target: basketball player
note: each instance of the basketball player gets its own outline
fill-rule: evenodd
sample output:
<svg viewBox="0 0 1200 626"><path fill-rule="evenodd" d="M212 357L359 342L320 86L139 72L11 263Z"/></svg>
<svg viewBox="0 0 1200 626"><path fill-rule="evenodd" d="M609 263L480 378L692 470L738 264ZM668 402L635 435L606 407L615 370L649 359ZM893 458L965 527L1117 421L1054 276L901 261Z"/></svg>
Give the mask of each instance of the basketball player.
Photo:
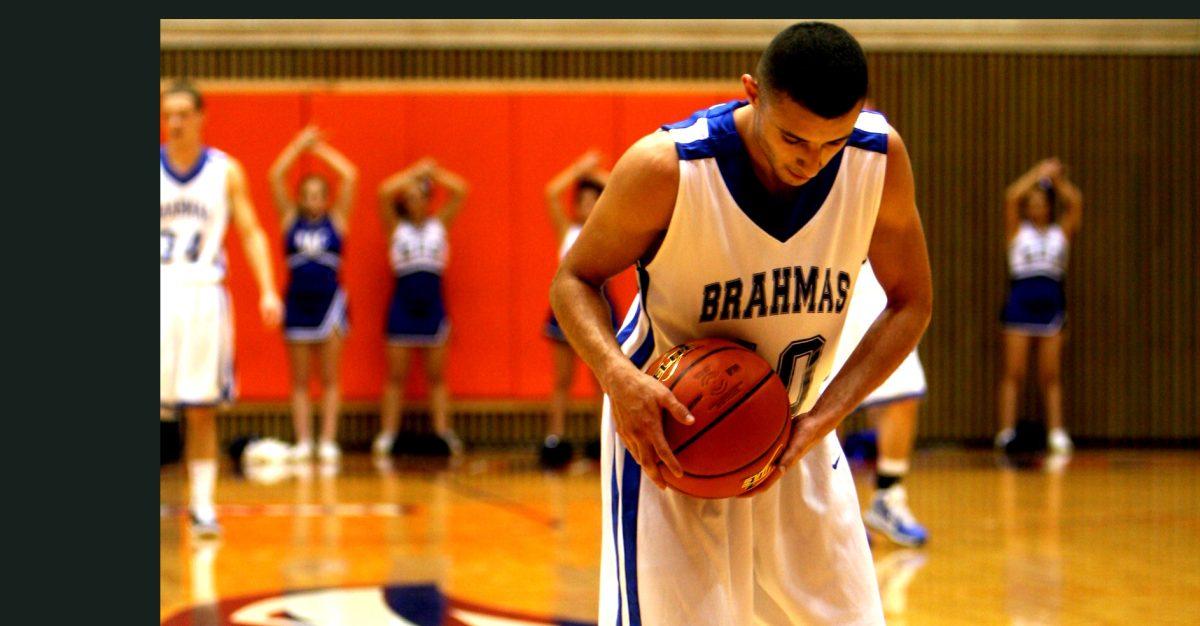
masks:
<svg viewBox="0 0 1200 626"><path fill-rule="evenodd" d="M919 404L927 391L925 375L915 348L884 383L869 394L858 408L866 413L868 420L877 426L878 438L878 456L875 469L875 491L871 505L863 516L867 526L886 536L895 543L910 547L919 547L928 540L928 532L915 518L908 506L906 488L901 484L908 471L916 429ZM836 352L831 376L835 377L874 321L887 305L887 296L876 278L870 263L865 262L858 276Z"/></svg>
<svg viewBox="0 0 1200 626"><path fill-rule="evenodd" d="M342 339L347 329L347 298L338 280L344 238L347 231L357 183L357 170L346 157L323 140L318 128L310 126L301 131L285 148L270 169L269 178L275 203L281 215L284 246L289 271L284 324L292 375L292 417L296 439L291 451L294 460L307 460L313 456L312 427L312 410L308 392L310 354L316 354L323 392L321 424L317 455L322 462L329 463L339 460L340 450L336 442L337 422L340 398L338 370ZM285 181L288 172L305 151L326 162L340 178L338 198L331 206L329 182L319 174L308 174L299 181L297 197L293 198Z"/></svg>
<svg viewBox="0 0 1200 626"><path fill-rule="evenodd" d="M174 83L163 93L162 108L168 138L160 150L160 403L165 406L183 406L186 424L186 445L192 529L200 536L215 536L219 531L213 499L217 468L216 407L233 396L233 335L228 295L223 283L226 268L224 242L226 228L231 219L237 230L260 292L259 311L266 326L276 328L283 313L271 267L267 239L259 223L249 195L244 170L236 159L203 143L204 108L201 93L188 83Z"/></svg>
<svg viewBox="0 0 1200 626"><path fill-rule="evenodd" d="M381 215L390 238L389 257L396 280L387 323L388 374L384 387L381 411L381 429L373 443L373 451L379 455L390 454L399 426L404 388L412 349L422 350L429 387L434 430L444 445L440 451L456 456L462 452L462 443L449 424L449 393L445 378L447 342L450 326L445 308L442 287L442 275L448 261L448 229L462 208L468 190L467 183L459 176L441 167L431 158L427 157L385 179L378 190ZM449 199L435 212L430 206L434 183L448 189Z"/></svg>
<svg viewBox="0 0 1200 626"><path fill-rule="evenodd" d="M550 288L554 311L566 335L606 390L602 468L603 521L600 623L717 625L762 623L883 624L880 599L852 478L834 431L839 422L890 375L916 345L929 320L932 303L929 267L905 144L879 113L860 113L867 86L866 58L856 40L839 26L811 21L786 28L770 42L754 73L740 77L747 100L716 105L640 139L617 161L606 189ZM795 422L789 442L774 471L744 499L702 500L666 488L661 472L683 473L662 434L663 412L686 425L695 421L667 388L640 369L670 347L703 335L744 341L780 370L791 397ZM816 390L831 368L847 305L864 257L871 260L889 302L823 395ZM601 284L635 262L641 291L615 340L608 331Z"/></svg>
<svg viewBox="0 0 1200 626"><path fill-rule="evenodd" d="M545 188L546 204L560 242L559 259L564 257L577 238L608 178L608 172L600 167L600 154L590 150L553 178ZM546 322L545 334L552 342L555 374L546 433L539 455L540 464L549 468L560 468L570 461L573 453L570 443L562 439L564 433L566 405L575 370L576 356L551 311ZM574 187L574 211L570 217L562 202L562 194L570 187Z"/></svg>
<svg viewBox="0 0 1200 626"><path fill-rule="evenodd" d="M1065 320L1065 297L1063 285L1070 243L1082 224L1082 193L1066 176L1062 163L1055 157L1037 163L1008 187L1005 200L1005 233L1008 246L1009 293L1001 315L1004 337L1004 371L999 394L1000 429L995 438L995 446L1002 449L1015 438L1018 391L1023 384L1031 343L1037 343L1038 374L1046 413L1048 449L1055 453L1069 453L1074 445L1064 427L1062 411L1061 371L1062 327ZM1062 204L1062 215L1056 219L1052 208L1058 203Z"/></svg>

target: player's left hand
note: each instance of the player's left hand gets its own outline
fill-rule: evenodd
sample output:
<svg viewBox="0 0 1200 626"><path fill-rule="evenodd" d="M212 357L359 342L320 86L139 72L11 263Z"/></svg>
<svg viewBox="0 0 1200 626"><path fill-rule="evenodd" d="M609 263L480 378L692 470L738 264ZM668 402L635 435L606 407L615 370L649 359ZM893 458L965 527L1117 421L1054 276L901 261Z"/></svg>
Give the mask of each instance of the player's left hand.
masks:
<svg viewBox="0 0 1200 626"><path fill-rule="evenodd" d="M791 432L788 445L779 459L777 471L781 469L788 470L806 454L835 427L837 423L826 419L813 410L797 417Z"/></svg>
<svg viewBox="0 0 1200 626"><path fill-rule="evenodd" d="M283 305L278 295L271 290L262 294L259 305L262 318L265 325L271 329L277 328L281 323L283 315Z"/></svg>

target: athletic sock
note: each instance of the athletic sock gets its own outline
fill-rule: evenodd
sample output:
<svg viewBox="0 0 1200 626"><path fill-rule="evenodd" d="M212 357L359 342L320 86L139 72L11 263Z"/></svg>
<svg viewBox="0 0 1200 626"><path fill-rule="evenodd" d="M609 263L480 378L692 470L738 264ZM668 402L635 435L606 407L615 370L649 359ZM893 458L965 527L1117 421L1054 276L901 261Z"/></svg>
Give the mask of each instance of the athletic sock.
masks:
<svg viewBox="0 0 1200 626"><path fill-rule="evenodd" d="M190 508L200 518L207 521L215 518L215 510L213 499L217 469L216 459L201 459L188 461L188 473L190 492Z"/></svg>
<svg viewBox="0 0 1200 626"><path fill-rule="evenodd" d="M877 462L876 471L876 490L884 490L900 483L907 472L909 468L909 462L905 459L893 459L884 457L880 457Z"/></svg>

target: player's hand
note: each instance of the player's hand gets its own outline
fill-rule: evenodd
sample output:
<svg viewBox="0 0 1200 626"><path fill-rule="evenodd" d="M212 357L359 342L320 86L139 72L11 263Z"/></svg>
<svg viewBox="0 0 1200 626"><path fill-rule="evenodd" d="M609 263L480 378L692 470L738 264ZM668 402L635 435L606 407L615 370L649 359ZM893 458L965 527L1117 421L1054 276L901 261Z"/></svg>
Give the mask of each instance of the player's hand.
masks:
<svg viewBox="0 0 1200 626"><path fill-rule="evenodd" d="M777 470L789 470L837 425L830 422L814 412L810 411L796 418L789 439L789 443L777 462Z"/></svg>
<svg viewBox="0 0 1200 626"><path fill-rule="evenodd" d="M278 295L271 290L262 294L259 305L262 318L265 325L271 329L277 328L281 323L283 315L283 305Z"/></svg>
<svg viewBox="0 0 1200 626"><path fill-rule="evenodd" d="M1041 161L1040 177L1052 180L1057 180L1063 171L1063 166L1060 160L1056 157L1052 157Z"/></svg>
<svg viewBox="0 0 1200 626"><path fill-rule="evenodd" d="M598 167L600 162L600 155L599 151L595 149L591 149L583 155L577 163L576 173L581 176L592 171Z"/></svg>
<svg viewBox="0 0 1200 626"><path fill-rule="evenodd" d="M683 476L682 467L672 452L664 436L662 425L663 414L667 413L682 424L691 425L695 421L685 406L658 380L636 369L630 369L623 372L605 385L611 400L615 425L622 442L650 479L661 489L668 487L662 477L660 464L676 476Z"/></svg>
<svg viewBox="0 0 1200 626"><path fill-rule="evenodd" d="M323 135L318 127L314 125L309 125L300 131L298 138L300 145L303 149L309 149L318 143L323 139Z"/></svg>

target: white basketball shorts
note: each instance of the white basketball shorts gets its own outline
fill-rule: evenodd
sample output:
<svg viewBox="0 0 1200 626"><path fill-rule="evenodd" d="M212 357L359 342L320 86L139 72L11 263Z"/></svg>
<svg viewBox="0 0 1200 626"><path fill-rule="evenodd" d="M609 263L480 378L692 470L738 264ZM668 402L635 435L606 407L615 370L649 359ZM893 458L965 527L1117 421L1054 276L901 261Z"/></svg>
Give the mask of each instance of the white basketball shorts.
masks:
<svg viewBox="0 0 1200 626"><path fill-rule="evenodd" d="M226 288L221 284L183 284L165 280L160 282L160 403L165 406L213 406L231 400L234 394L233 349L233 330L230 304Z"/></svg>
<svg viewBox="0 0 1200 626"><path fill-rule="evenodd" d="M884 623L879 591L851 471L834 432L829 435L768 490L751 498L712 500L691 497L672 489L662 491L645 477L614 431L609 398L605 396L602 421L602 540L599 624L623 626L725 626L819 624L845 626Z"/></svg>

